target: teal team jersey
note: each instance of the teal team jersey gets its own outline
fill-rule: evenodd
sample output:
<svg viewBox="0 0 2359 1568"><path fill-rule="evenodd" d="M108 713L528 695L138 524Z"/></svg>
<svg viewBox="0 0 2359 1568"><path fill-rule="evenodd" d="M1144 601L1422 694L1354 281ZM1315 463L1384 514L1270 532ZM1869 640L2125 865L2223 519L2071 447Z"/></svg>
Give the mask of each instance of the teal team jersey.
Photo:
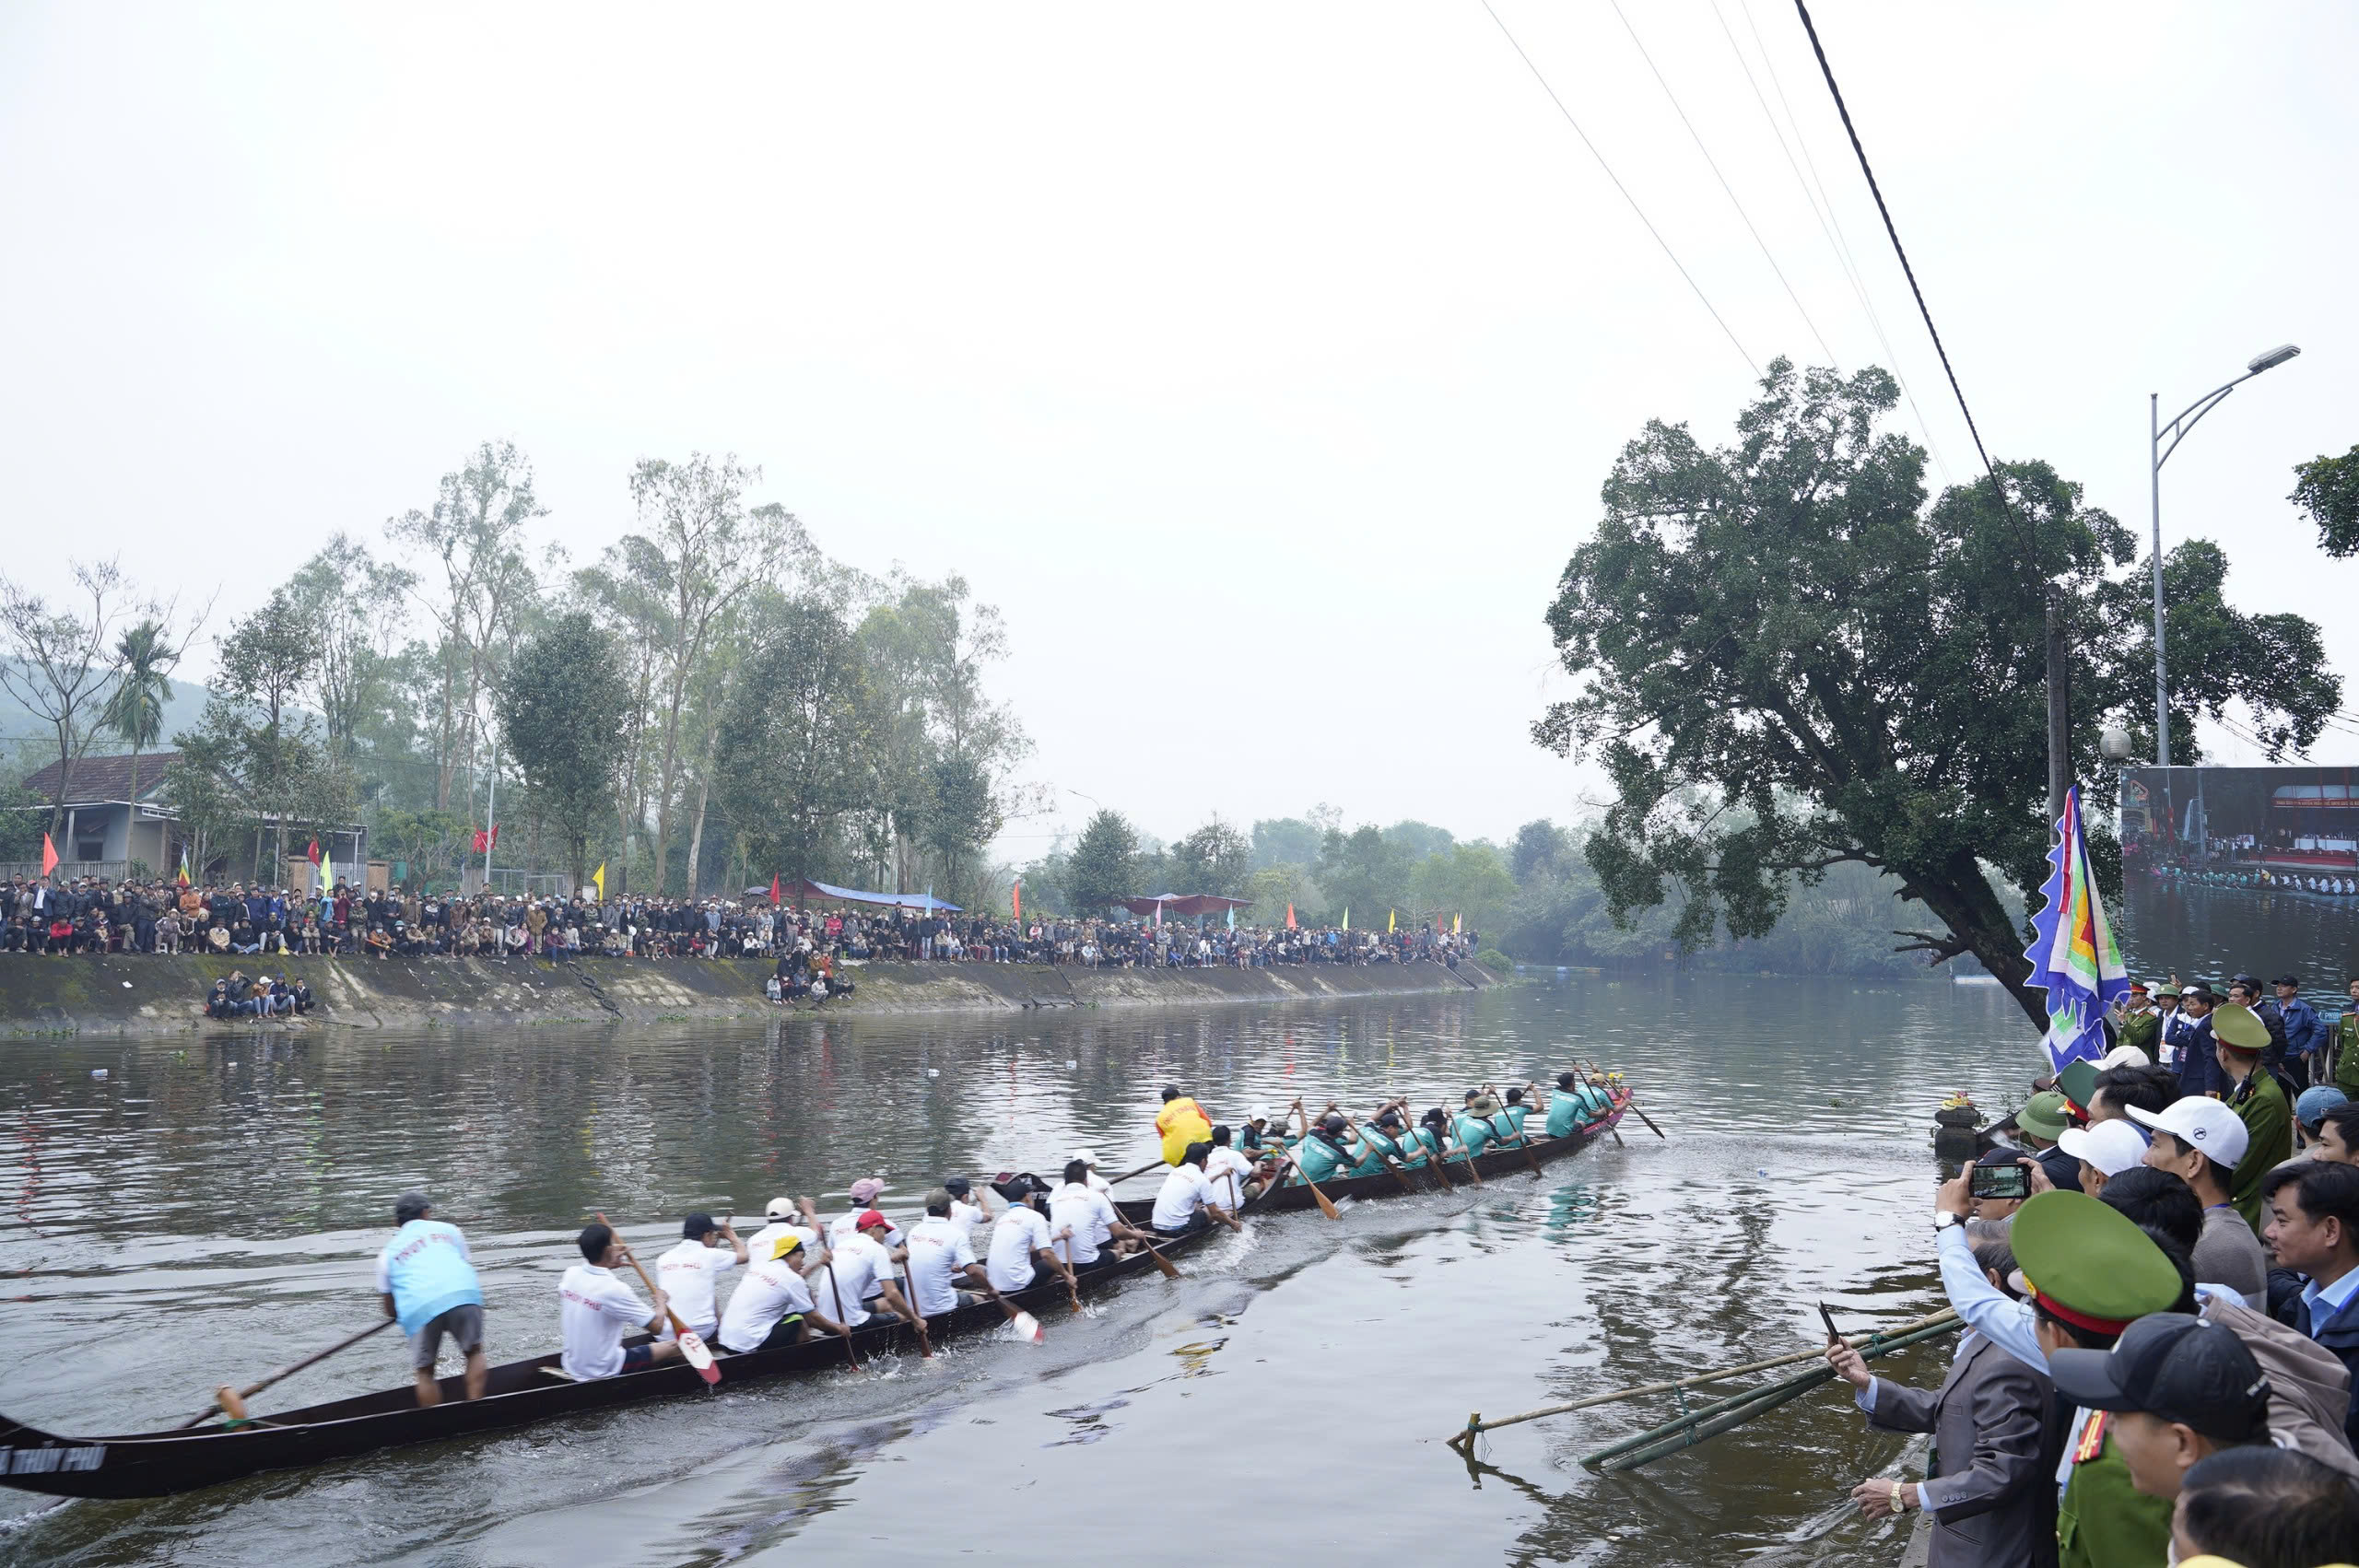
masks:
<svg viewBox="0 0 2359 1568"><path fill-rule="evenodd" d="M1585 1103L1570 1091L1558 1091L1550 1100L1545 1129L1551 1138L1561 1138L1570 1135L1581 1122Z"/></svg>
<svg viewBox="0 0 2359 1568"><path fill-rule="evenodd" d="M1502 1114L1512 1125L1514 1131L1518 1134L1521 1133L1529 1115L1529 1107L1520 1104L1505 1106Z"/></svg>
<svg viewBox="0 0 2359 1568"><path fill-rule="evenodd" d="M1464 1144L1470 1154L1479 1154L1493 1139L1493 1130L1487 1122L1481 1118L1461 1114L1456 1119L1455 1129L1460 1141Z"/></svg>
<svg viewBox="0 0 2359 1568"><path fill-rule="evenodd" d="M1342 1166L1342 1156L1321 1138L1305 1137L1296 1150L1296 1158L1306 1178L1314 1183L1332 1179Z"/></svg>
<svg viewBox="0 0 2359 1568"><path fill-rule="evenodd" d="M1414 1129L1414 1138L1419 1153L1406 1163L1414 1166L1425 1164L1427 1158L1439 1155L1441 1152L1440 1138L1432 1128L1420 1125Z"/></svg>

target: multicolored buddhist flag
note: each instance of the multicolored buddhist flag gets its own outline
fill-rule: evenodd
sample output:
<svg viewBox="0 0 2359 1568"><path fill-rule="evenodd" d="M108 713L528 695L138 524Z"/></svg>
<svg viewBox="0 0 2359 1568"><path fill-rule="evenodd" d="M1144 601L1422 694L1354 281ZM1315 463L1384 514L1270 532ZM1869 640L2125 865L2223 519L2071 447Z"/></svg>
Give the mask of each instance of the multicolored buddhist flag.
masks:
<svg viewBox="0 0 2359 1568"><path fill-rule="evenodd" d="M185 887L192 884L192 876L188 846L183 842L177 878L179 885Z"/></svg>
<svg viewBox="0 0 2359 1568"><path fill-rule="evenodd" d="M2046 905L2034 918L2034 941L2025 953L2034 968L2027 983L2047 991L2050 1025L2043 1043L2054 1071L2074 1059L2102 1058L2106 1049L2102 1020L2107 1010L2128 992L2130 981L2118 940L2101 903L2083 830L2077 787L2069 790L2049 860L2053 872L2041 890Z"/></svg>

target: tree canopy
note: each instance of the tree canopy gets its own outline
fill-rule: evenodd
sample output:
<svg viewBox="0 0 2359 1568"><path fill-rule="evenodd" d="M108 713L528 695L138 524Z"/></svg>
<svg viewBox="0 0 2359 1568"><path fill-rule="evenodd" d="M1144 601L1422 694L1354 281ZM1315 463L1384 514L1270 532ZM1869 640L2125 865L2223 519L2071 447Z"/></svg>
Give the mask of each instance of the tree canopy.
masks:
<svg viewBox="0 0 2359 1568"><path fill-rule="evenodd" d="M2043 595L2052 582L2075 645L2072 775L2098 778L2097 733L2108 720L2138 730L2140 679L2151 708L2151 650L2139 651L2140 599L2120 586L2136 556L2130 532L2042 462L2001 463L2003 502L1988 478L1928 497L1922 449L1878 425L1899 395L1885 371L1798 371L1782 358L1771 366L1731 446L1709 450L1684 427L1651 422L1622 451L1603 486L1597 531L1569 559L1546 617L1561 662L1578 686L1533 726L1539 744L1601 762L1616 794L1584 848L1616 919L1681 896L1671 935L1684 947L1771 931L1794 885L1848 861L1895 874L1936 929L1895 932L1937 963L1970 952L2044 1024L2041 996L2025 990L2024 933L2001 889L2035 890L2047 872ZM2205 709L2233 695L2286 745L2306 746L2339 702L2339 685L2293 617L2241 618L2196 605L2208 656L2175 663L2173 702ZM2207 565L2182 546L2181 564L2200 573Z"/></svg>

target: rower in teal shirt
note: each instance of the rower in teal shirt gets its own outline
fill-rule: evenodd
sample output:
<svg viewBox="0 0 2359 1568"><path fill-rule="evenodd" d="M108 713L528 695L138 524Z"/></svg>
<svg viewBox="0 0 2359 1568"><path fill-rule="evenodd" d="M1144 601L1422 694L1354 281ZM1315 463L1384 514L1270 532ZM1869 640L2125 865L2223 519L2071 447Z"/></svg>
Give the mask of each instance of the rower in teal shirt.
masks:
<svg viewBox="0 0 2359 1568"><path fill-rule="evenodd" d="M1341 1114L1330 1113L1296 1146L1295 1157L1303 1177L1313 1183L1330 1180L1341 1174L1347 1174L1354 1162L1348 1149L1353 1141Z"/></svg>
<svg viewBox="0 0 2359 1568"><path fill-rule="evenodd" d="M1388 1168L1386 1162L1388 1156L1394 1162L1405 1164L1412 1162L1397 1138L1402 1129L1402 1120L1398 1110L1389 1106L1376 1116L1370 1127L1356 1129L1364 1156L1349 1174L1355 1176L1379 1174Z"/></svg>
<svg viewBox="0 0 2359 1568"><path fill-rule="evenodd" d="M1570 1071L1559 1074L1555 1090L1551 1092L1547 1105L1546 1131L1551 1138L1569 1137L1589 1117L1590 1106L1586 1095L1580 1092L1579 1079Z"/></svg>
<svg viewBox="0 0 2359 1568"><path fill-rule="evenodd" d="M1496 1136L1497 1129L1486 1119L1489 1112L1496 1107L1497 1102L1478 1089L1469 1089L1464 1097L1464 1107L1456 1121L1455 1129L1458 1140L1466 1149L1470 1156L1479 1155Z"/></svg>

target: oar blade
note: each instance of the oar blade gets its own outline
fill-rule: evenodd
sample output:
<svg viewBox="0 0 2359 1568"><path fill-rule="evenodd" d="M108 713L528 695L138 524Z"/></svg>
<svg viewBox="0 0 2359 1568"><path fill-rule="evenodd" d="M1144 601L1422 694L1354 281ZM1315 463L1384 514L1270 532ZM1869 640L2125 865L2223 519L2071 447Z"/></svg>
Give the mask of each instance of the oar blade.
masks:
<svg viewBox="0 0 2359 1568"><path fill-rule="evenodd" d="M1045 1330L1034 1316L1027 1311L1019 1311L1011 1321L1014 1332L1017 1338L1035 1344L1044 1343Z"/></svg>
<svg viewBox="0 0 2359 1568"><path fill-rule="evenodd" d="M721 1380L721 1374L710 1351L699 1336L690 1329L679 1328L676 1332L683 1357L698 1374L708 1385L717 1385Z"/></svg>

